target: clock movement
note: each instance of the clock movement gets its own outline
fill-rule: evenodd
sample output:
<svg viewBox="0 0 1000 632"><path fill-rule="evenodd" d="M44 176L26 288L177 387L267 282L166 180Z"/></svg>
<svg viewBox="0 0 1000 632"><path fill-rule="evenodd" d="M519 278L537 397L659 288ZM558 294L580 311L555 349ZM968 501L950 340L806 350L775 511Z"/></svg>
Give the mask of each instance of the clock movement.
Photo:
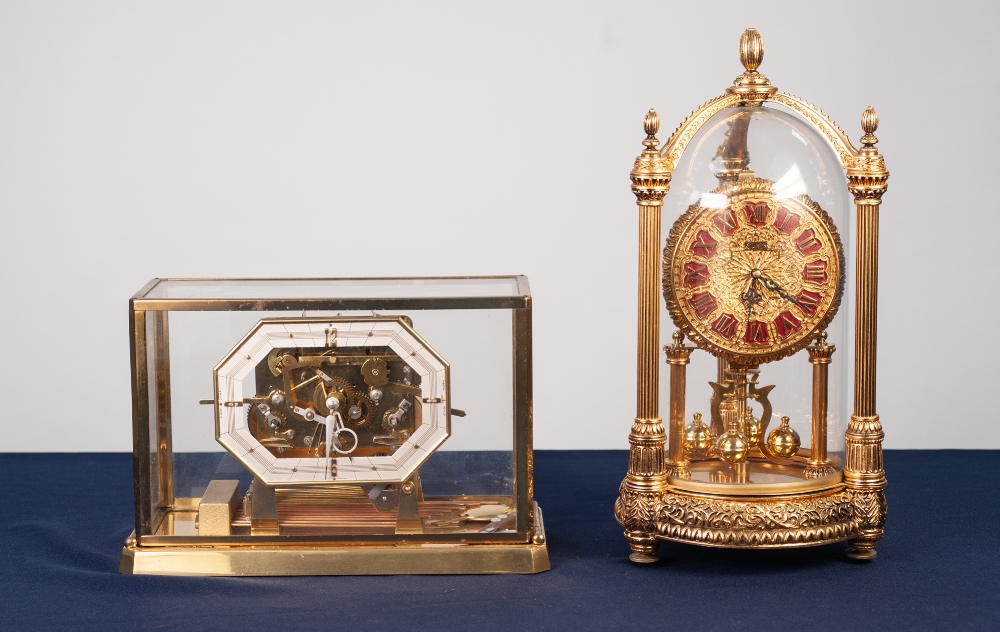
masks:
<svg viewBox="0 0 1000 632"><path fill-rule="evenodd" d="M656 137L660 120L652 109L646 117L644 148L630 174L640 213L639 302L637 413L630 436L630 462L615 509L636 562L655 562L660 541L738 548L798 547L848 541L850 557L872 559L886 519L881 445L883 434L875 406L875 359L878 208L889 178L874 135L879 119L871 107L862 114L861 148L855 148L844 133L820 109L793 95L780 92L757 70L764 56L760 33L747 28L738 48L745 71L724 94L697 108L662 146ZM660 322L673 322L664 349L670 377L661 384L659 374ZM853 328L853 374L838 347L849 345ZM857 239L853 260L848 261L853 212ZM841 309L846 291L854 294L853 314ZM661 396L669 411L665 423L658 414Z"/></svg>
<svg viewBox="0 0 1000 632"><path fill-rule="evenodd" d="M123 547L121 570L129 573L208 575L277 575L443 573L534 573L549 568L542 515L532 495L530 291L525 277L412 279L154 279L131 300L136 528Z"/></svg>

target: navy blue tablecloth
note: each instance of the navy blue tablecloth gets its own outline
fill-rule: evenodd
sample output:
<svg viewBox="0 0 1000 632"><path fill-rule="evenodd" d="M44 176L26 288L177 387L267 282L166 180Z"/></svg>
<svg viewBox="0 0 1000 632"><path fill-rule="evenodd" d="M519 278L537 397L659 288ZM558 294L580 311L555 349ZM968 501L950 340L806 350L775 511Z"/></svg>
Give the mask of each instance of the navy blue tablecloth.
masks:
<svg viewBox="0 0 1000 632"><path fill-rule="evenodd" d="M662 545L663 562L641 567L627 561L628 549L611 511L628 458L623 451L540 451L536 453L536 494L545 516L552 570L534 576L468 576L189 578L118 575L120 545L133 528L131 454L0 454L0 629L106 629L385 630L562 630L651 629L684 630L760 629L877 630L1000 629L1000 510L997 505L1000 451L887 451L889 521L875 561L860 564L844 558L844 545L780 551L732 551L671 544Z"/></svg>

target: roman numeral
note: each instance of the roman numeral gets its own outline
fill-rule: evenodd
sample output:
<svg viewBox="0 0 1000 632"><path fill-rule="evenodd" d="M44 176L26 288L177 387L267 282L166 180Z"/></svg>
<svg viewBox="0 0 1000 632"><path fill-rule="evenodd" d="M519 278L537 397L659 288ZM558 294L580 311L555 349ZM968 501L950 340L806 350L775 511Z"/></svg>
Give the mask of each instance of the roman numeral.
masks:
<svg viewBox="0 0 1000 632"><path fill-rule="evenodd" d="M826 283L828 279L826 271L827 265L827 260L815 260L806 263L803 270L802 276L803 280L814 283L822 284Z"/></svg>
<svg viewBox="0 0 1000 632"><path fill-rule="evenodd" d="M738 323L734 316L730 314L723 314L713 322L711 328L714 331L724 338L731 339L735 336L736 327Z"/></svg>
<svg viewBox="0 0 1000 632"><path fill-rule="evenodd" d="M791 212L787 208L781 207L776 213L773 225L781 234L790 235L796 229L799 224L801 219L799 215Z"/></svg>
<svg viewBox="0 0 1000 632"><path fill-rule="evenodd" d="M793 333L801 328L801 322L796 318L788 310L778 315L778 317L774 319L776 333L782 338L786 338Z"/></svg>
<svg viewBox="0 0 1000 632"><path fill-rule="evenodd" d="M684 276L684 284L690 287L694 287L707 284L709 277L709 271L707 266L703 264L695 262L689 262L684 265L685 278Z"/></svg>
<svg viewBox="0 0 1000 632"><path fill-rule="evenodd" d="M716 214L713 219L713 223L718 230L725 236L731 235L736 229L738 225L735 212L731 208L727 208L726 210Z"/></svg>
<svg viewBox="0 0 1000 632"><path fill-rule="evenodd" d="M717 307L717 299L709 292L702 292L697 294L692 295L689 301L697 316L703 319L709 316Z"/></svg>
<svg viewBox="0 0 1000 632"><path fill-rule="evenodd" d="M748 344L767 344L769 336L768 335L767 325L763 322L759 321L749 321L744 336L744 341Z"/></svg>
<svg viewBox="0 0 1000 632"><path fill-rule="evenodd" d="M766 222L766 218L768 210L768 205L764 202L749 203L749 202L745 204L744 209L748 222L752 225L757 226L763 226Z"/></svg>
<svg viewBox="0 0 1000 632"><path fill-rule="evenodd" d="M691 245L690 250L697 255L709 258L715 254L718 242L705 230L702 230L697 233L693 242Z"/></svg>
<svg viewBox="0 0 1000 632"><path fill-rule="evenodd" d="M806 290L802 290L796 297L796 304L806 317L812 317L817 311L821 298L820 294Z"/></svg>
<svg viewBox="0 0 1000 632"><path fill-rule="evenodd" d="M812 228L810 228L803 231L795 241L797 249L804 255L809 255L814 253L822 248L822 242L816 237L815 232Z"/></svg>

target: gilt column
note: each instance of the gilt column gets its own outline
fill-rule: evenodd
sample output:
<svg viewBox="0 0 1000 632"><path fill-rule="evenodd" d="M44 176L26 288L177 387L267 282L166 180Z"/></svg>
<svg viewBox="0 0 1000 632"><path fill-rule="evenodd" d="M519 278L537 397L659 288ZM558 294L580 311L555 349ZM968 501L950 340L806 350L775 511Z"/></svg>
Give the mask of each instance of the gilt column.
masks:
<svg viewBox="0 0 1000 632"><path fill-rule="evenodd" d="M638 335L637 344L637 403L636 416L629 436L630 454L628 473L620 488L620 495L615 507L616 518L625 528L625 535L633 552L630 557L634 562L647 563L658 560L654 519L666 484L664 427L658 411L659 383L659 314L661 210L664 197L669 189L671 174L656 148L659 143L655 136L659 127L659 116L651 109L643 122L647 136L643 143L645 148L634 164L630 177L639 208Z"/></svg>
<svg viewBox="0 0 1000 632"><path fill-rule="evenodd" d="M848 185L855 198L857 213L855 368L854 409L846 434L847 448L844 478L848 489L853 494L855 517L859 525L858 535L850 541L851 548L847 555L857 559L870 559L876 556L875 545L882 536L887 513L884 491L886 480L883 465L882 442L884 436L876 409L876 359L878 260L878 214L882 196L887 188L888 173L883 158L875 147L878 116L870 106L862 115L862 127L865 133L861 140L862 146L853 164L847 169Z"/></svg>

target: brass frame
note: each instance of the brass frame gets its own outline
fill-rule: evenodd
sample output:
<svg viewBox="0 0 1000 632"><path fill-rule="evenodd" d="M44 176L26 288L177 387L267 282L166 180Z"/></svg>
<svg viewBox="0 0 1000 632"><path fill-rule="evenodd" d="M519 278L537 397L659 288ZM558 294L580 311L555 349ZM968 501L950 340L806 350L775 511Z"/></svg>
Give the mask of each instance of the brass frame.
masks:
<svg viewBox="0 0 1000 632"><path fill-rule="evenodd" d="M806 546L848 540L851 546L848 555L858 559L872 559L886 520L885 477L882 461L882 427L875 411L877 294L878 210L890 176L875 145L878 116L870 106L862 115L861 149L855 149L845 133L817 107L795 96L778 91L757 69L763 58L763 43L756 29L746 29L740 40L740 58L745 71L724 94L704 104L685 119L666 143L658 150L659 116L651 109L644 119L644 148L629 174L639 207L639 241L637 413L631 430L629 467L614 508L617 520L624 526L633 562L646 563L658 560L657 550L660 540L739 548L761 548ZM847 448L843 482L822 490L777 496L743 497L680 490L669 482L670 475L683 481L683 457L675 453L665 460L666 433L658 412L659 348L658 276L660 271L661 208L674 171L690 140L713 115L727 108L766 102L780 104L806 119L831 143L846 173L849 191L854 195L857 213L854 411L846 432ZM685 363L679 338L666 349L672 371ZM671 402L682 396L683 379L671 379ZM671 403L671 431L676 433L678 407ZM815 361L814 381L826 371Z"/></svg>
<svg viewBox="0 0 1000 632"><path fill-rule="evenodd" d="M125 541L120 569L124 573L236 575L269 574L495 573L539 573L549 568L543 523L534 497L533 476L531 295L526 276L475 276L467 277L411 277L300 279L152 279L129 300L133 428L134 495L136 512L136 528ZM168 317L169 311L252 311L283 312L355 310L425 310L430 309L508 309L512 311L514 436L513 445L514 498L517 512L516 533L503 534L400 534L389 536L156 536L157 529L172 511L192 511L191 499L174 497L170 412ZM514 282L517 296L484 296L391 298L221 299L147 298L148 293L162 281L208 282L223 281L305 281L482 280L503 279ZM393 558L401 562L398 570L390 570ZM150 412L155 416L155 428L151 423Z"/></svg>

